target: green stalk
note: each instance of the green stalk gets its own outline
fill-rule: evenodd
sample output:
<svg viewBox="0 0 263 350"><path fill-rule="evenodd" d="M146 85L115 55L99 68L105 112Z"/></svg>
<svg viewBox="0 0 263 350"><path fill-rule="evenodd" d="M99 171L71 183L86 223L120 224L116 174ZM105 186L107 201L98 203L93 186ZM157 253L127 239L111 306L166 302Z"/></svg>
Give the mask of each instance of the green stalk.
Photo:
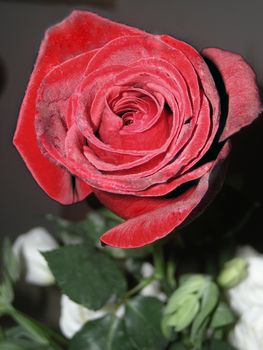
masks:
<svg viewBox="0 0 263 350"><path fill-rule="evenodd" d="M21 312L10 306L5 310L8 315L12 317L15 321L31 335L34 340L43 345L50 345L56 350L61 350L68 345L68 341L63 336L38 322L27 315Z"/></svg>
<svg viewBox="0 0 263 350"><path fill-rule="evenodd" d="M171 290L171 292L175 290L176 286L176 281L175 277L176 265L174 260L170 258L169 257L167 264L166 274L167 276L167 281Z"/></svg>
<svg viewBox="0 0 263 350"><path fill-rule="evenodd" d="M141 290L158 278L156 276L154 273L153 275L140 281L136 286L131 289L125 294L124 299L128 299L129 298L140 291Z"/></svg>
<svg viewBox="0 0 263 350"><path fill-rule="evenodd" d="M159 243L155 243L153 246L153 258L155 269L155 277L161 281L165 278L165 266L164 259L163 248L161 244Z"/></svg>

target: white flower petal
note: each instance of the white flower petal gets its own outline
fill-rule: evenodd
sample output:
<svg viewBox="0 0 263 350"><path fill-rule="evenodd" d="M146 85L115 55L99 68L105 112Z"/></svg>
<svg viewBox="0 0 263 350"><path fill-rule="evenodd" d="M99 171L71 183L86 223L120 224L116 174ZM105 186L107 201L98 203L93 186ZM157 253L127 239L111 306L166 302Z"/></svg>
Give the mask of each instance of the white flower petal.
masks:
<svg viewBox="0 0 263 350"><path fill-rule="evenodd" d="M121 318L124 316L125 312L125 307L123 304L119 306L115 313L116 317Z"/></svg>
<svg viewBox="0 0 263 350"><path fill-rule="evenodd" d="M236 255L237 256L245 259L249 257L257 256L261 255L252 247L247 245L246 246L242 246L237 248Z"/></svg>
<svg viewBox="0 0 263 350"><path fill-rule="evenodd" d="M143 277L146 278L150 277L154 273L154 269L153 265L147 262L146 262L142 264L141 268L141 272Z"/></svg>
<svg viewBox="0 0 263 350"><path fill-rule="evenodd" d="M165 302L167 298L165 294L164 293L160 291L160 283L157 281L155 281L153 282L142 289L140 294L144 296L150 296L158 298L159 300Z"/></svg>
<svg viewBox="0 0 263 350"><path fill-rule="evenodd" d="M158 298L161 301L165 301L167 298L165 294L161 291L159 281L154 281L148 285L141 290L140 294L144 296L150 296ZM147 278L153 275L154 273L154 269L153 265L147 262L146 262L142 264L141 269L141 273L144 278Z"/></svg>
<svg viewBox="0 0 263 350"><path fill-rule="evenodd" d="M230 289L227 293L230 304L233 309L240 315L241 315L252 307L263 307L263 256L255 252L255 256L247 255L246 259L248 263L248 274L246 278L236 286ZM251 253L250 247L245 247L246 252L250 251Z"/></svg>
<svg viewBox="0 0 263 350"><path fill-rule="evenodd" d="M263 350L263 308L254 307L244 313L229 335L229 342L239 350Z"/></svg>
<svg viewBox="0 0 263 350"><path fill-rule="evenodd" d="M227 293L231 307L233 308L240 317L239 321L229 335L229 340L231 344L239 350L263 350L263 255L259 254L255 249L249 246L245 246L237 249L237 255L247 260L248 264L248 275L243 281L236 286L230 289Z"/></svg>
<svg viewBox="0 0 263 350"><path fill-rule="evenodd" d="M79 331L86 322L99 318L105 315L107 312L106 310L102 309L95 311L86 308L74 302L69 298L65 295L62 295L61 300L61 311L59 323L62 333L68 338L73 337L75 333Z"/></svg>
<svg viewBox="0 0 263 350"><path fill-rule="evenodd" d="M34 284L43 286L51 284L54 282L54 278L50 270L46 261L40 252L52 250L58 247L57 243L47 230L41 227L37 227L24 234L19 236L14 243L13 248L14 255L15 255L20 263L25 263L26 273L25 278L27 282Z"/></svg>

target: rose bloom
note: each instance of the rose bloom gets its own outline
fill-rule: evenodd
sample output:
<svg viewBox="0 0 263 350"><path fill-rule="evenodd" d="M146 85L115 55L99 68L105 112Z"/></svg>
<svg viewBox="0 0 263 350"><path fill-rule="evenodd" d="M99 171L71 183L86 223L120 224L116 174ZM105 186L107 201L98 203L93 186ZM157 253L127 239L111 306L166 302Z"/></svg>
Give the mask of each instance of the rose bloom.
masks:
<svg viewBox="0 0 263 350"><path fill-rule="evenodd" d="M225 163L230 147L229 137L254 120L262 109L253 71L239 55L215 48L204 49L200 55L192 46L167 35L152 35L141 30L116 23L88 12L74 11L68 18L46 31L21 109L14 140L16 146L37 182L50 197L66 205L80 201L93 192L108 209L128 220L103 234L101 241L112 246L126 248L143 246L165 236L177 227L187 223L203 210L219 189L224 175Z"/></svg>

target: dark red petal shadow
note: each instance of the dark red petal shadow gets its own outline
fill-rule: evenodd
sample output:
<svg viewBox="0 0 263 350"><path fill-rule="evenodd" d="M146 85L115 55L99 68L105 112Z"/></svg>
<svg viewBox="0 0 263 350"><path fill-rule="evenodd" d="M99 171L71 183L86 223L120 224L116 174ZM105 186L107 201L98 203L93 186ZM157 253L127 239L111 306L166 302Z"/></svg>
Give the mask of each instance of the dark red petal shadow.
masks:
<svg viewBox="0 0 263 350"><path fill-rule="evenodd" d="M121 248L133 248L140 247L153 242L167 235L174 229L180 225L186 220L190 220L191 214L198 215L198 214L194 209L198 206L202 211L208 203L214 189L218 190L222 181L222 175L226 159L230 149L230 144L226 143L220 152L210 172L204 175L196 186L192 188L169 204L158 208L128 220L105 233L100 239L104 243L111 246ZM201 205L203 200L206 205ZM209 198L205 195L209 192ZM128 208L129 202L126 203Z"/></svg>
<svg viewBox="0 0 263 350"><path fill-rule="evenodd" d="M227 51L215 48L207 48L202 51L203 56L209 58L219 71L222 77L228 97L228 113L226 121L220 141L224 141L228 137L237 132L243 127L250 124L255 120L262 109L258 88L257 87L255 73L240 55Z"/></svg>

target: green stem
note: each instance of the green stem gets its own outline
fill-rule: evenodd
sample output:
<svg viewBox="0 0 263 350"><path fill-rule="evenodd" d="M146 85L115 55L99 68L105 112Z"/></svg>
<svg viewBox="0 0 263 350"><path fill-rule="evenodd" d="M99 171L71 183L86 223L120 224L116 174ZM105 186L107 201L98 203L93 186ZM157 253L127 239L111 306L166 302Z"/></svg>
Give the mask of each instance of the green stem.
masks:
<svg viewBox="0 0 263 350"><path fill-rule="evenodd" d="M158 279L159 280L162 287L162 288L167 295L171 295L172 289L167 278L167 274L165 260L164 255L163 244L158 243L154 245L153 256L153 260L154 262L156 279Z"/></svg>
<svg viewBox="0 0 263 350"><path fill-rule="evenodd" d="M148 285L154 281L158 280L162 281L165 277L164 272L164 260L162 246L158 244L155 244L154 247L153 253L153 257L155 269L155 273L151 276L142 280L134 287L125 294L124 299L128 299L129 298L133 295L137 293Z"/></svg>
<svg viewBox="0 0 263 350"><path fill-rule="evenodd" d="M167 264L167 280L170 287L172 291L176 288L176 281L175 277L176 265L174 260L170 258L169 257Z"/></svg>
<svg viewBox="0 0 263 350"><path fill-rule="evenodd" d="M11 306L6 309L6 313L10 316L22 327L31 335L33 339L34 339L41 344L46 345L50 344L55 350L62 350L61 346L65 347L68 343L67 339L63 337L63 336L44 325L31 318L27 315L21 312Z"/></svg>
<svg viewBox="0 0 263 350"><path fill-rule="evenodd" d="M133 295L137 293L151 283L158 278L156 276L155 274L151 276L147 278L146 278L141 281L134 287L128 291L125 295L124 299L128 299L129 298Z"/></svg>
<svg viewBox="0 0 263 350"><path fill-rule="evenodd" d="M0 326L0 340L4 339L4 332L2 328Z"/></svg>
<svg viewBox="0 0 263 350"><path fill-rule="evenodd" d="M158 243L153 245L153 257L155 269L155 274L157 279L162 280L164 279L165 275L165 270L164 257L162 245L161 245Z"/></svg>
<svg viewBox="0 0 263 350"><path fill-rule="evenodd" d="M116 221L118 223L122 223L124 220L120 217L116 215L112 212L106 209L107 208L103 208L100 210L100 214L106 219Z"/></svg>

